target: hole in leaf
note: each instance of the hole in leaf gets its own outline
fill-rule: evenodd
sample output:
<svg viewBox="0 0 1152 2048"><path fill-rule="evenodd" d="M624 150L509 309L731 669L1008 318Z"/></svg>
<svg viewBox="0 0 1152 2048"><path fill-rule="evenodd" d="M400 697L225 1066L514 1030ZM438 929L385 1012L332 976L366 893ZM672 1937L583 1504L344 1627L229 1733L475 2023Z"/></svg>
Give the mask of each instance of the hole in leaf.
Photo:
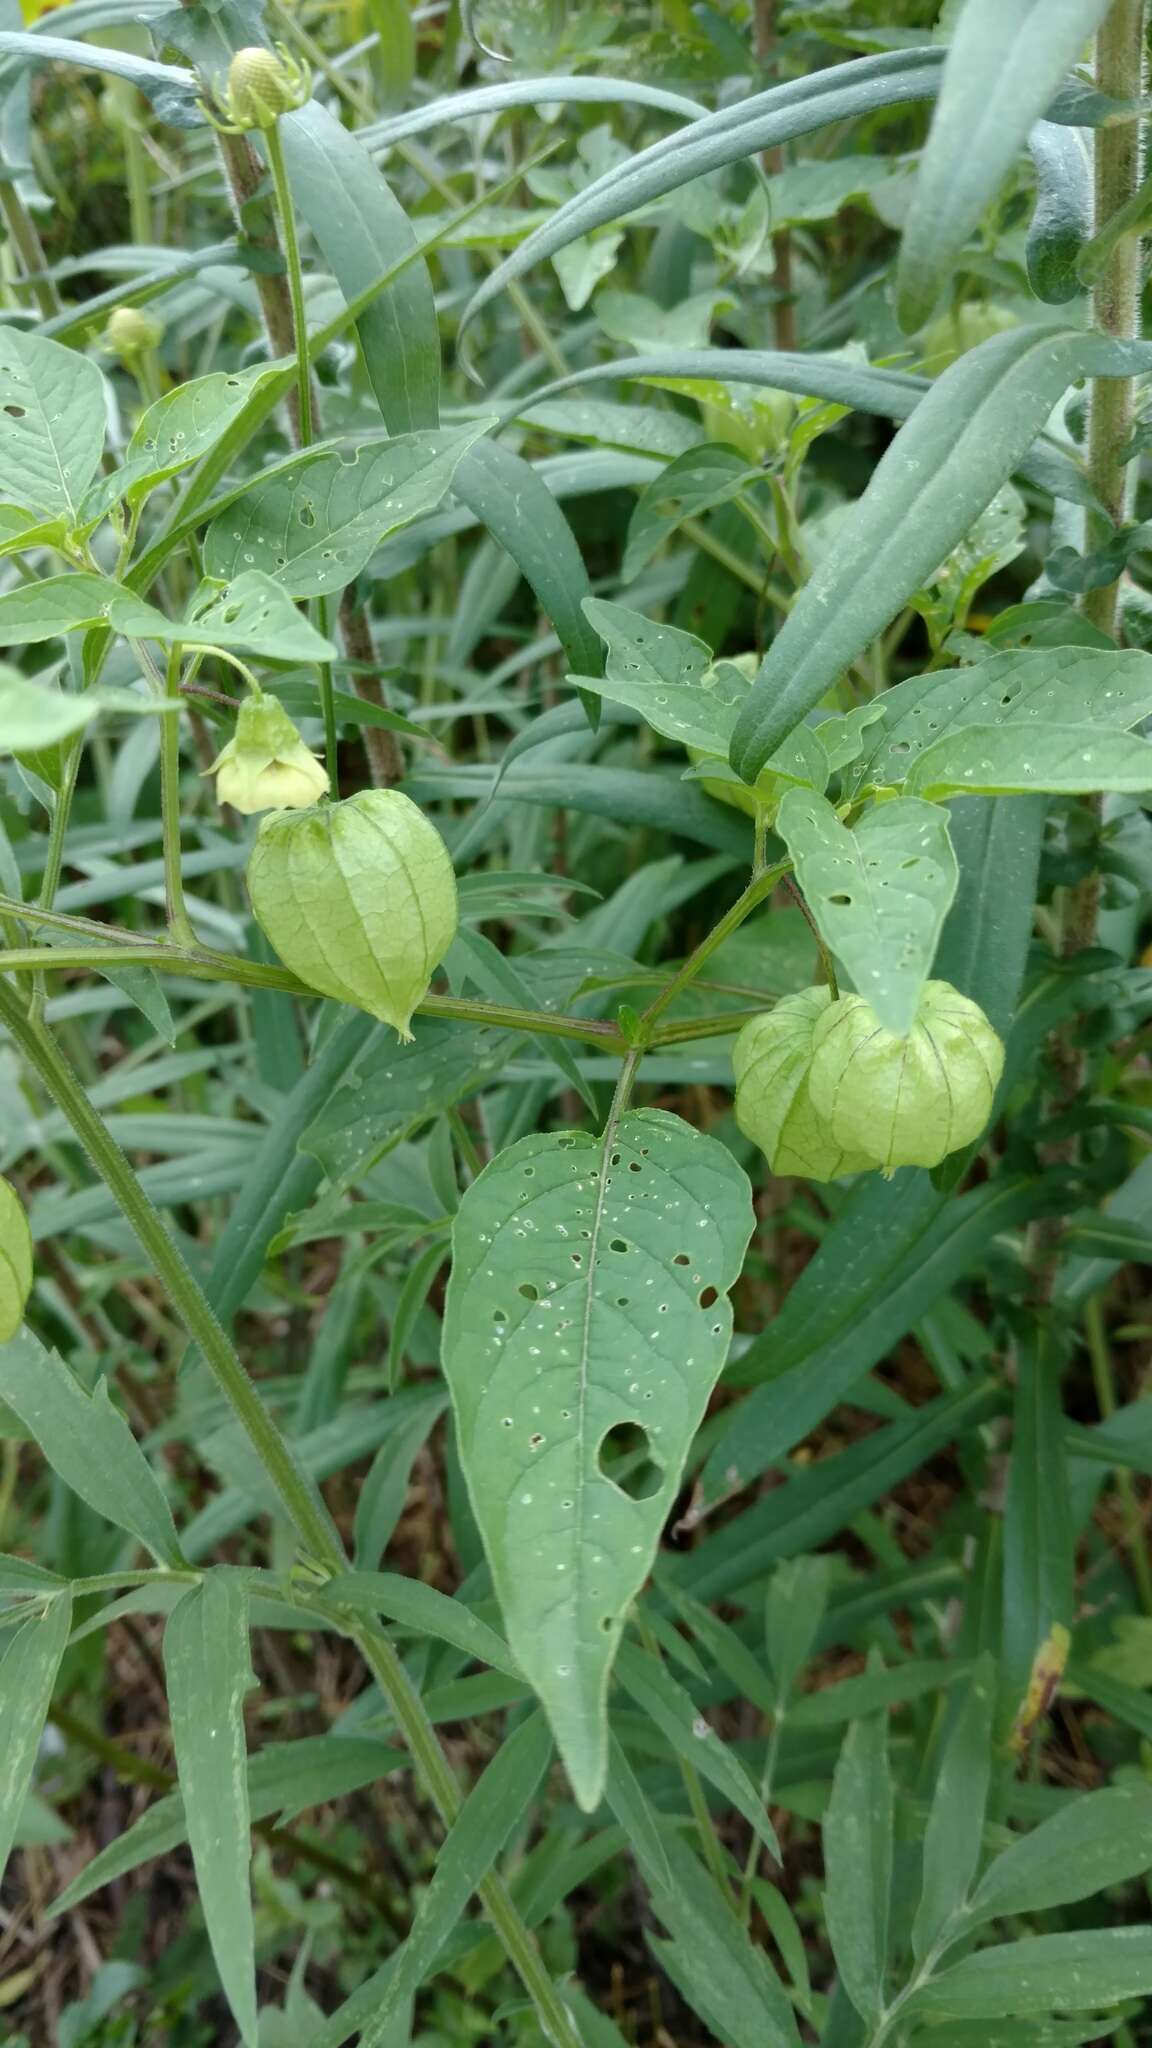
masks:
<svg viewBox="0 0 1152 2048"><path fill-rule="evenodd" d="M703 1288L698 1298L700 1307L704 1309L710 1308L718 1298L718 1290L710 1285Z"/></svg>
<svg viewBox="0 0 1152 2048"><path fill-rule="evenodd" d="M601 1630L606 1633L610 1633L614 1625L613 1618L606 1615L601 1618L600 1625Z"/></svg>
<svg viewBox="0 0 1152 2048"><path fill-rule="evenodd" d="M9 403L4 405L3 409L6 415L18 419L26 417L26 408L17 404Z"/></svg>
<svg viewBox="0 0 1152 2048"><path fill-rule="evenodd" d="M852 902L852 898L849 894L843 893L836 893L830 895L827 900L830 904L838 906L850 906Z"/></svg>
<svg viewBox="0 0 1152 2048"><path fill-rule="evenodd" d="M613 1238L609 1244L609 1249L614 1252L622 1254L628 1252L629 1248L628 1243L624 1240L620 1238Z"/></svg>
<svg viewBox="0 0 1152 2048"><path fill-rule="evenodd" d="M675 1265L684 1267L691 1264L691 1260L688 1254L682 1252L675 1255L673 1262Z"/></svg>
<svg viewBox="0 0 1152 2048"><path fill-rule="evenodd" d="M519 1284L518 1291L521 1296L530 1301L535 1301L539 1299L539 1291L533 1283L527 1281Z"/></svg>
<svg viewBox="0 0 1152 2048"><path fill-rule="evenodd" d="M307 528L313 528L317 522L313 506L306 502L300 506L299 517L300 523Z"/></svg>
<svg viewBox="0 0 1152 2048"><path fill-rule="evenodd" d="M648 1433L641 1425L631 1422L621 1422L609 1429L601 1441L597 1457L598 1468L601 1474L630 1498L637 1501L649 1499L659 1491L663 1478L663 1469L653 1457Z"/></svg>

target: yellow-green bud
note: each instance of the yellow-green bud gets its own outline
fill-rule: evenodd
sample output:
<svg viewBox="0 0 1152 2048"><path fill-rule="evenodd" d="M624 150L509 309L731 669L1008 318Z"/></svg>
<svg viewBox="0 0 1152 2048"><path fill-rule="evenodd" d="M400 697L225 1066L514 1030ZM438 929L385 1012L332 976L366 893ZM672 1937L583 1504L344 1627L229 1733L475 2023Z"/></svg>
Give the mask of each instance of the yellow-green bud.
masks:
<svg viewBox="0 0 1152 2048"><path fill-rule="evenodd" d="M312 806L329 788L328 776L323 766L304 742L288 714L274 697L262 693L246 699L240 708L234 737L225 745L207 773L215 773L217 799L246 814L275 809L298 810Z"/></svg>
<svg viewBox="0 0 1152 2048"><path fill-rule="evenodd" d="M394 1027L402 1038L410 1037L409 1021L456 934L458 916L456 882L448 850L436 829L410 799L394 790L373 790L304 813L281 812L264 820L248 868L248 887L255 916L284 964L313 990L361 1008Z"/></svg>
<svg viewBox="0 0 1152 2048"><path fill-rule="evenodd" d="M261 46L249 46L235 53L230 64L223 107L228 124L239 130L269 130L282 115L302 106L311 94L310 75L306 67L297 62L280 44L274 50Z"/></svg>
<svg viewBox="0 0 1152 2048"><path fill-rule="evenodd" d="M1002 1043L982 1009L944 981L928 981L923 991L916 1019L906 1037L888 1031L863 997L851 993L827 1009L815 1026L809 1084L812 1100L840 1145L864 1152L888 1174L901 1166L931 1167L979 1136L988 1122L1005 1055Z"/></svg>
<svg viewBox="0 0 1152 2048"><path fill-rule="evenodd" d="M812 1102L808 1082L816 1026L833 1001L829 988L814 986L782 999L773 1010L750 1020L739 1033L732 1051L736 1082L735 1115L741 1131L763 1150L774 1174L800 1175L821 1182L871 1167L875 1161L842 1147Z"/></svg>
<svg viewBox="0 0 1152 2048"><path fill-rule="evenodd" d="M131 365L142 355L157 347L163 339L165 328L162 322L137 308L121 307L112 312L105 329L103 339L105 347L127 365Z"/></svg>
<svg viewBox="0 0 1152 2048"><path fill-rule="evenodd" d="M15 1192L6 1181L0 1180L0 1342L6 1342L16 1334L22 1323L25 1306L31 1289L33 1264L31 1234L22 1206Z"/></svg>

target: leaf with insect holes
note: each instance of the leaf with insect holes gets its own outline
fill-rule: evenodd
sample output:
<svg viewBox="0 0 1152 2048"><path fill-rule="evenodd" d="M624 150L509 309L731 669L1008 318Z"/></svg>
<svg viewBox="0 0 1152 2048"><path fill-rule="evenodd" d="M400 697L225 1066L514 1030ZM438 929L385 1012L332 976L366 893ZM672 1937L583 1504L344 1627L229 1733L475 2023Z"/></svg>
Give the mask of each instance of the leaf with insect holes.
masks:
<svg viewBox="0 0 1152 2048"><path fill-rule="evenodd" d="M107 424L105 382L96 364L74 350L7 324L0 329L0 484L5 500L48 518L73 523L84 493L99 468Z"/></svg>
<svg viewBox="0 0 1152 2048"><path fill-rule="evenodd" d="M579 1801L590 1812L602 1796L607 1764L606 1688L626 1613L650 1569L695 1430L727 1354L733 1317L726 1297L741 1268L753 1221L748 1180L725 1147L663 1111L628 1112L606 1141L578 1131L528 1136L499 1155L465 1193L454 1226L454 1264L444 1322L444 1367L456 1412L461 1458L514 1655L541 1698Z"/></svg>
<svg viewBox="0 0 1152 2048"><path fill-rule="evenodd" d="M0 597L0 645L30 644L96 625L107 626L128 638L195 647L221 646L264 658L291 661L321 661L333 658L335 649L296 608L286 590L261 572L248 570L221 592L197 599L191 618L174 621L117 582L86 572L56 576L22 586ZM105 708L165 710L163 702L130 699L128 693L93 692L105 697Z"/></svg>
<svg viewBox="0 0 1152 2048"><path fill-rule="evenodd" d="M376 547L387 536L437 508L450 487L456 467L469 448L491 428L491 419L456 428L402 435L347 449L309 452L264 480L257 478L241 500L220 513L207 532L204 557L206 573L227 580L249 566L265 572L293 597L313 596L342 589L363 569Z"/></svg>
<svg viewBox="0 0 1152 2048"><path fill-rule="evenodd" d="M156 485L190 467L215 445L262 384L276 379L278 371L266 362L242 372L214 372L172 388L146 410L132 434L123 465L109 476L96 478L78 508L77 524L82 531L99 522L121 499L136 507Z"/></svg>
<svg viewBox="0 0 1152 2048"><path fill-rule="evenodd" d="M925 981L929 976L943 922L956 891L959 871L949 835L947 812L915 798L900 798L867 812L853 831L841 823L833 807L814 792L788 791L779 806L778 829L794 859L797 879L824 939L887 1029L902 1036L911 1028Z"/></svg>
<svg viewBox="0 0 1152 2048"><path fill-rule="evenodd" d="M1098 727L1039 724L1032 728L973 725L948 735L924 751L914 765L905 787L932 799L958 794L1002 795L1040 791L1069 794L1091 794L1102 790L1140 795L1152 788L1152 744L1132 734L1103 730Z"/></svg>
<svg viewBox="0 0 1152 2048"><path fill-rule="evenodd" d="M881 719L858 773L860 780L878 784L903 784L925 750L973 725L1013 728L1032 738L1046 726L1090 726L1124 733L1152 714L1152 656L1144 652L1071 645L1042 649L1010 649L965 668L910 677L884 693L879 705L868 708Z"/></svg>

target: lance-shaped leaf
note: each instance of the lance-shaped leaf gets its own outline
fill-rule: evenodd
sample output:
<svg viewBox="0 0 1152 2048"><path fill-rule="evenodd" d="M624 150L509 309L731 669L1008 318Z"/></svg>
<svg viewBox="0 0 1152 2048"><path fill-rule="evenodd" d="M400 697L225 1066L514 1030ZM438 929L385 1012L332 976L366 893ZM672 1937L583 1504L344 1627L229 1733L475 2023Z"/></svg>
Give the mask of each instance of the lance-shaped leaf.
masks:
<svg viewBox="0 0 1152 2048"><path fill-rule="evenodd" d="M916 591L930 580L1024 456L1069 382L1080 376L1134 375L1150 365L1147 345L1115 343L1078 331L1025 328L994 337L957 360L928 392L893 442L775 638L737 725L731 752L732 765L750 782L771 753Z"/></svg>
<svg viewBox="0 0 1152 2048"><path fill-rule="evenodd" d="M70 1634L72 1601L68 1590L53 1598L44 1615L24 1620L0 1663L0 1710L6 1734L0 1757L0 1871L2 1875L18 1830L25 1797L31 1782L40 1741L59 1665Z"/></svg>
<svg viewBox="0 0 1152 2048"><path fill-rule="evenodd" d="M96 364L75 351L13 326L0 329L0 485L4 499L42 515L72 523L84 493L100 465L107 420L104 380Z"/></svg>
<svg viewBox="0 0 1152 2048"><path fill-rule="evenodd" d="M888 1030L903 1035L912 1027L924 982L929 976L943 922L958 885L958 867L949 835L947 812L934 805L912 798L900 798L867 812L853 831L842 824L831 804L814 792L788 791L779 806L778 829L794 859L797 879L823 937Z"/></svg>
<svg viewBox="0 0 1152 2048"><path fill-rule="evenodd" d="M928 316L944 283L954 275L958 254L1021 150L1032 128L1106 13L1111 0L965 0L945 61L938 102L905 228L897 278L897 308L902 325L911 332Z"/></svg>
<svg viewBox="0 0 1152 2048"><path fill-rule="evenodd" d="M538 1134L499 1154L464 1195L454 1228L454 1267L445 1314L444 1365L456 1410L462 1462L515 1657L544 1704L578 1799L590 1811L601 1798L607 1765L606 1692L624 1617L651 1566L692 1438L727 1352L732 1318L726 1295L740 1271L753 1220L748 1182L725 1147L662 1111L629 1112L602 1140L580 1132ZM611 1456L629 1450L646 1455L632 1478Z"/></svg>
<svg viewBox="0 0 1152 2048"><path fill-rule="evenodd" d="M257 2025L254 1967L254 1925L250 1889L250 1810L243 1702L254 1681L249 1658L247 1589L241 1574L218 1567L178 1602L167 1623L164 1645L173 1741L198 1890L220 1979L246 2048L255 2048Z"/></svg>
<svg viewBox="0 0 1152 2048"><path fill-rule="evenodd" d="M206 573L227 579L252 566L266 573L294 597L314 596L341 589L364 567L376 547L387 536L436 508L447 492L457 465L471 445L488 430L491 420L459 428L415 433L364 445L352 452L329 449L318 455L307 454L251 488L240 501L220 513L205 536Z"/></svg>
<svg viewBox="0 0 1152 2048"><path fill-rule="evenodd" d="M331 659L336 651L296 608L285 589L259 570L245 570L223 591L184 620L172 620L119 583L87 572L61 575L24 585L0 597L0 645L30 644L96 625L107 626L127 637L188 646L223 646L266 658L300 662ZM164 709L146 699L136 701L125 692L103 691L95 708ZM87 712L67 729L78 729L93 713Z"/></svg>

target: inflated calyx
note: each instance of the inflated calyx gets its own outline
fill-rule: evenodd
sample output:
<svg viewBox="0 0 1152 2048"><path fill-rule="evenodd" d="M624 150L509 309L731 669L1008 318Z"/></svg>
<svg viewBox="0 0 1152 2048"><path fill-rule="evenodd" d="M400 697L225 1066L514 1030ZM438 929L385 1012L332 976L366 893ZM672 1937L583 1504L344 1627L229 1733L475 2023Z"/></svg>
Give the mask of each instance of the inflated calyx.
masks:
<svg viewBox="0 0 1152 2048"><path fill-rule="evenodd" d="M741 1131L763 1150L773 1171L823 1181L871 1167L875 1160L841 1145L813 1103L808 1082L816 1026L833 1002L827 986L813 986L781 1000L772 1011L751 1019L739 1033L732 1052L736 1082L735 1115Z"/></svg>
<svg viewBox="0 0 1152 2048"><path fill-rule="evenodd" d="M261 693L245 700L238 714L235 733L206 772L216 774L216 797L246 815L273 809L301 809L313 805L330 787L326 771L306 744L286 711L274 697Z"/></svg>
<svg viewBox="0 0 1152 2048"><path fill-rule="evenodd" d="M7 1342L19 1330L32 1283L33 1260L31 1235L25 1213L15 1192L6 1181L0 1179L0 1342Z"/></svg>
<svg viewBox="0 0 1152 2048"><path fill-rule="evenodd" d="M307 811L279 811L263 821L248 867L248 886L255 917L284 964L313 990L364 1009L409 1038L409 1021L456 934L458 916L456 883L448 851L436 829L412 801L397 791L373 790Z"/></svg>
<svg viewBox="0 0 1152 2048"><path fill-rule="evenodd" d="M850 993L829 1006L816 1022L808 1083L812 1101L836 1140L848 1150L863 1152L888 1174L902 1166L935 1167L950 1153L978 1138L989 1119L1004 1060L1003 1045L981 1008L945 981L926 982L914 1024L905 1037L889 1032L863 997Z"/></svg>

